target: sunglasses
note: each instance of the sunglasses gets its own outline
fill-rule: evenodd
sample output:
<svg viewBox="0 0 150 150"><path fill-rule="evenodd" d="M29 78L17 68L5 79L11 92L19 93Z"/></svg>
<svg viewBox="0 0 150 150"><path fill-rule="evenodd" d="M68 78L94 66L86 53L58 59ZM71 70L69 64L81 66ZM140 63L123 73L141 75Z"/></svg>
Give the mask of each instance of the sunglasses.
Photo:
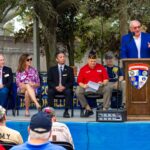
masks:
<svg viewBox="0 0 150 150"><path fill-rule="evenodd" d="M137 27L133 27L133 29L138 29L142 27L140 26L135 26Z"/></svg>
<svg viewBox="0 0 150 150"><path fill-rule="evenodd" d="M32 61L32 58L30 58L25 61Z"/></svg>

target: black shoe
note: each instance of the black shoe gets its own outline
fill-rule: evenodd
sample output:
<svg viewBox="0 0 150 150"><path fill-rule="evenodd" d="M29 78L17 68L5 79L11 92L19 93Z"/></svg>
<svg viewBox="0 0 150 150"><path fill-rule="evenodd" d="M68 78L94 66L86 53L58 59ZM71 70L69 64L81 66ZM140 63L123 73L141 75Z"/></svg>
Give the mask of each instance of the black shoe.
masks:
<svg viewBox="0 0 150 150"><path fill-rule="evenodd" d="M86 110L84 117L88 117L94 114L95 113L91 110Z"/></svg>
<svg viewBox="0 0 150 150"><path fill-rule="evenodd" d="M81 108L80 117L85 117L84 110L84 108Z"/></svg>
<svg viewBox="0 0 150 150"><path fill-rule="evenodd" d="M64 118L70 118L70 116L68 112L69 111L65 111L63 115Z"/></svg>

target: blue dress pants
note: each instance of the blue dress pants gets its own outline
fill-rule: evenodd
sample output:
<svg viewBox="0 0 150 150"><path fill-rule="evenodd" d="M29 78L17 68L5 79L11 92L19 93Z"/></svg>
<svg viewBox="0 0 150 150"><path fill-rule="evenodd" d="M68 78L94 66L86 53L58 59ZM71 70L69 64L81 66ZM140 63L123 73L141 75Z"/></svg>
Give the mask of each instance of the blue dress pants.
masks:
<svg viewBox="0 0 150 150"><path fill-rule="evenodd" d="M0 91L0 105L4 107L6 107L7 103L8 93L9 92L8 88L4 87L5 88L1 88Z"/></svg>

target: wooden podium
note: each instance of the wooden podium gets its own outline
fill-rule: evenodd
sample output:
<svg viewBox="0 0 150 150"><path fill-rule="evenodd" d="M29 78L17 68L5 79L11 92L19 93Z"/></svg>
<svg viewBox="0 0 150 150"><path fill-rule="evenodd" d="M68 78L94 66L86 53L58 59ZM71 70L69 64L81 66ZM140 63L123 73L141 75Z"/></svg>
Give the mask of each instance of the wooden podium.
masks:
<svg viewBox="0 0 150 150"><path fill-rule="evenodd" d="M134 87L131 83L130 78L129 80L128 68L129 70L129 65L136 64L148 64L150 67L150 59L122 59L125 76L126 86L126 100L127 116L128 120L150 120L150 75L147 80L147 81L142 88L138 89Z"/></svg>

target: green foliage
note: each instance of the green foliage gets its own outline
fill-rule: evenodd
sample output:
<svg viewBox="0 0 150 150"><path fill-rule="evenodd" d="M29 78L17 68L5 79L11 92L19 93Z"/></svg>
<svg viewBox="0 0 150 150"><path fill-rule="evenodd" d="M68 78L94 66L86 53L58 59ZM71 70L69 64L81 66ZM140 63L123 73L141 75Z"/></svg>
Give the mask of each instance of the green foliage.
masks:
<svg viewBox="0 0 150 150"><path fill-rule="evenodd" d="M119 49L119 25L118 21L114 16L112 17L111 11L115 11L114 10L111 5L116 5L113 2L111 3L104 1L100 1L96 0L98 1L90 1L82 2L81 11L77 17L78 19L78 29L76 33L77 45L75 53L76 59L78 61L81 59L87 50L95 49L100 56L103 56L104 53L109 50L113 50L115 51ZM111 10L110 12L107 10Z"/></svg>

